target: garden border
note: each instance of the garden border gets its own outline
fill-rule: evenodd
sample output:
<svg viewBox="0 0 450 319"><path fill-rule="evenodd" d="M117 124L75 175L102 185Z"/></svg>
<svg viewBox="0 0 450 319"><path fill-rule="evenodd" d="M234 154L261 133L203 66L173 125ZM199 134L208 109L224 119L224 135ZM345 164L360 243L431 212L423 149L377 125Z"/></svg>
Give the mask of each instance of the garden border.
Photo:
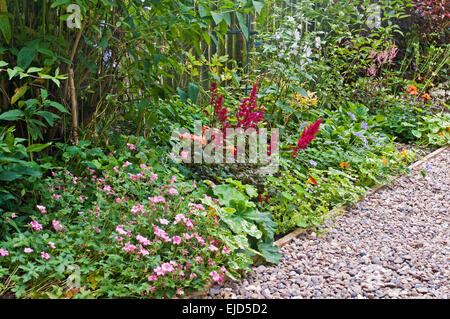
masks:
<svg viewBox="0 0 450 319"><path fill-rule="evenodd" d="M371 189L360 198L354 204L348 205L344 205L331 209L326 215L326 219L332 219L345 214L347 208L351 207L365 198L373 194L387 186L390 185L397 180L407 175L407 173L405 173L394 177L387 182L376 186ZM313 233L314 229L310 229L298 228L274 242L274 244L280 248L284 246L294 239L303 234ZM433 158L446 150L450 148L450 145L445 145L427 155L420 160L415 162L408 166L408 169L411 170L416 168L425 163L430 159ZM195 292L187 296L186 295L186 299L192 299L198 297L207 295L208 291L215 283L210 283L205 286L204 290ZM256 265L261 260L259 256L255 256L253 259ZM224 282L229 279L225 274Z"/></svg>

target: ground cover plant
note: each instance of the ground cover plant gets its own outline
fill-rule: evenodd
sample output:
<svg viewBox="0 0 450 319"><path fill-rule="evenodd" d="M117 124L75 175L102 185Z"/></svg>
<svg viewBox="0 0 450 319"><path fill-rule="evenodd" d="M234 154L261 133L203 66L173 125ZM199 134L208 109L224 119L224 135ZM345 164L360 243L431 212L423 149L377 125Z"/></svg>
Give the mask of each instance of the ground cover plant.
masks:
<svg viewBox="0 0 450 319"><path fill-rule="evenodd" d="M237 279L256 261L277 264L282 257L273 241L296 228L319 228L332 208L357 202L370 188L388 181L393 176L408 172L407 166L434 148L450 143L450 117L448 109L448 7L445 1L338 1L326 0L288 1L78 1L74 9L72 1L0 1L0 295L22 298L182 298L211 284L221 284L226 276ZM227 147L227 130L277 130L262 153L277 159L277 170L261 175L260 165L249 161L240 163L187 162L197 151L172 151L177 144L198 145L198 154L205 155L211 146L227 155L250 157L251 148ZM235 41L226 31L240 29ZM251 135L242 138L251 146Z"/></svg>

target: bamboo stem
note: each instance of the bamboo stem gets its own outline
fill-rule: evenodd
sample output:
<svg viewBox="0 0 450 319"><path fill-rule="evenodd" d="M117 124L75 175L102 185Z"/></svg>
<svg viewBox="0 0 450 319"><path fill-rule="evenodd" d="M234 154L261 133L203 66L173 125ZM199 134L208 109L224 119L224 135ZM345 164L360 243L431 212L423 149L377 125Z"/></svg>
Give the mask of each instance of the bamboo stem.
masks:
<svg viewBox="0 0 450 319"><path fill-rule="evenodd" d="M71 98L72 112L73 135L73 137L75 146L76 145L78 144L78 109L77 105L76 92L74 82L74 73L72 68L69 68L69 85Z"/></svg>

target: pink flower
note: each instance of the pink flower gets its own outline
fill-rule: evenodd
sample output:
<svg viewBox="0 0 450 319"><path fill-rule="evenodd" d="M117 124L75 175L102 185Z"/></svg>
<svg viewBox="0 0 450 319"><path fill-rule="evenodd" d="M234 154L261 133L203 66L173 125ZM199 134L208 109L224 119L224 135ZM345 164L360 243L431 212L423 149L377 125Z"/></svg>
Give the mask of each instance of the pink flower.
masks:
<svg viewBox="0 0 450 319"><path fill-rule="evenodd" d="M33 252L33 249L29 248L24 248L24 253L29 253Z"/></svg>
<svg viewBox="0 0 450 319"><path fill-rule="evenodd" d="M183 220L183 222L186 218L184 214L177 214L175 217L174 225L175 225L181 221Z"/></svg>
<svg viewBox="0 0 450 319"><path fill-rule="evenodd" d="M220 279L220 275L215 271L212 272L211 271L209 275L213 278L212 279L215 281L219 281Z"/></svg>
<svg viewBox="0 0 450 319"><path fill-rule="evenodd" d="M0 247L0 255L4 257L4 256L8 256L9 255L9 251L7 250L1 249Z"/></svg>
<svg viewBox="0 0 450 319"><path fill-rule="evenodd" d="M184 290L183 292L182 288L178 288L177 290L177 294L180 295L184 295Z"/></svg>
<svg viewBox="0 0 450 319"><path fill-rule="evenodd" d="M173 183L177 182L177 180L176 176L172 176L171 180L171 184L175 184Z"/></svg>
<svg viewBox="0 0 450 319"><path fill-rule="evenodd" d="M159 222L164 225L168 225L169 223L170 222L166 219L161 219L163 218L159 219Z"/></svg>
<svg viewBox="0 0 450 319"><path fill-rule="evenodd" d="M158 197L148 197L148 200L154 203L158 203L161 202L165 203L165 198L161 196L156 196Z"/></svg>
<svg viewBox="0 0 450 319"><path fill-rule="evenodd" d="M114 172L116 172L117 174L118 170L118 166L114 166L113 168Z"/></svg>
<svg viewBox="0 0 450 319"><path fill-rule="evenodd" d="M178 193L178 192L175 188L171 188L168 190L168 194L171 195L177 195Z"/></svg>
<svg viewBox="0 0 450 319"><path fill-rule="evenodd" d="M164 276L165 274L164 270L160 267L162 266L158 266L155 270L154 268L154 272L155 272L157 276Z"/></svg>
<svg viewBox="0 0 450 319"><path fill-rule="evenodd" d="M151 180L154 181L152 180L157 180L158 179L158 175L153 173L152 171L151 176Z"/></svg>
<svg viewBox="0 0 450 319"><path fill-rule="evenodd" d="M142 256L146 256L150 254L149 251L148 251L141 246L140 249L139 254L144 255Z"/></svg>
<svg viewBox="0 0 450 319"><path fill-rule="evenodd" d="M148 277L148 281L154 281L158 280L157 276L155 275L151 275Z"/></svg>
<svg viewBox="0 0 450 319"><path fill-rule="evenodd" d="M193 221L190 219L188 219L188 220L184 222L184 223L188 229L192 229L194 228Z"/></svg>
<svg viewBox="0 0 450 319"><path fill-rule="evenodd" d="M120 233L118 234L121 235L127 235L127 232L123 230L123 224L122 226L121 224L116 227L116 232Z"/></svg>
<svg viewBox="0 0 450 319"><path fill-rule="evenodd" d="M37 205L36 204L36 208L38 208L41 212L42 213L46 213L46 207L45 206Z"/></svg>
<svg viewBox="0 0 450 319"><path fill-rule="evenodd" d="M130 242L127 242L123 248L124 251L128 252L132 252L138 248L134 245L130 244Z"/></svg>
<svg viewBox="0 0 450 319"><path fill-rule="evenodd" d="M161 265L161 269L166 273L169 272L175 272L175 270L172 265L171 263L165 263Z"/></svg>
<svg viewBox="0 0 450 319"><path fill-rule="evenodd" d="M179 245L181 242L181 237L179 236L174 236L172 237L172 241L175 245Z"/></svg>
<svg viewBox="0 0 450 319"><path fill-rule="evenodd" d="M204 264L204 263L203 259L199 256L198 256L196 257L195 258L195 259L198 263L203 264Z"/></svg>
<svg viewBox="0 0 450 319"><path fill-rule="evenodd" d="M194 235L191 235L187 233L183 233L183 236L186 240L190 240L193 236L194 238Z"/></svg>
<svg viewBox="0 0 450 319"><path fill-rule="evenodd" d="M122 168L128 167L129 166L133 164L128 161L126 161L122 166Z"/></svg>
<svg viewBox="0 0 450 319"><path fill-rule="evenodd" d="M146 246L151 244L150 240L147 239L147 238L140 235L137 235L136 238L142 245Z"/></svg>
<svg viewBox="0 0 450 319"><path fill-rule="evenodd" d="M131 144L132 143L127 143L127 147L128 145L131 151L136 150L135 145Z"/></svg>
<svg viewBox="0 0 450 319"><path fill-rule="evenodd" d="M222 254L228 254L232 252L227 248L228 247L224 245L222 250Z"/></svg>
<svg viewBox="0 0 450 319"><path fill-rule="evenodd" d="M40 225L37 221L33 221L29 223L32 227L34 230L39 231L37 230L42 230L43 228L41 224Z"/></svg>
<svg viewBox="0 0 450 319"><path fill-rule="evenodd" d="M63 230L64 228L65 227L61 225L60 221L54 220L52 220L52 225L56 232L57 230L57 232Z"/></svg>
<svg viewBox="0 0 450 319"><path fill-rule="evenodd" d="M188 160L189 153L187 152L182 151L180 154L181 158L184 160Z"/></svg>
<svg viewBox="0 0 450 319"><path fill-rule="evenodd" d="M99 233L102 231L97 227L93 226L94 227L90 228L94 230Z"/></svg>
<svg viewBox="0 0 450 319"><path fill-rule="evenodd" d="M210 245L208 248L209 250L214 252L218 251L218 248L211 244Z"/></svg>
<svg viewBox="0 0 450 319"><path fill-rule="evenodd" d="M49 246L53 249L55 249L56 248L54 243L50 241L49 243L48 241Z"/></svg>
<svg viewBox="0 0 450 319"><path fill-rule="evenodd" d="M144 211L144 206L138 203L136 204L131 208L131 212L132 212L135 217L138 212L143 213Z"/></svg>
<svg viewBox="0 0 450 319"><path fill-rule="evenodd" d="M50 259L50 255L47 253L43 251L41 253L41 257L46 260Z"/></svg>
<svg viewBox="0 0 450 319"><path fill-rule="evenodd" d="M11 219L12 217L13 219L17 217L18 216L14 213L12 213L11 215Z"/></svg>

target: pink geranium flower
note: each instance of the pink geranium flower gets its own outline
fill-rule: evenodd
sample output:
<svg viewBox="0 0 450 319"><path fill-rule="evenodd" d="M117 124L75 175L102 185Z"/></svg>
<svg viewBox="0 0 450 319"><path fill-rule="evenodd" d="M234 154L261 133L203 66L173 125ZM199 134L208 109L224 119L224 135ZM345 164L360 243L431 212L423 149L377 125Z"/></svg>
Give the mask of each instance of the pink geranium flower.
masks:
<svg viewBox="0 0 450 319"><path fill-rule="evenodd" d="M218 251L218 248L211 244L210 245L208 248L209 250L214 252Z"/></svg>
<svg viewBox="0 0 450 319"><path fill-rule="evenodd" d="M34 230L39 231L37 230L41 230L43 229L42 225L38 223L39 222L33 220L33 221L30 222L30 224Z"/></svg>
<svg viewBox="0 0 450 319"><path fill-rule="evenodd" d="M49 246L53 249L57 248L56 247L54 243L50 241L49 243L48 241Z"/></svg>
<svg viewBox="0 0 450 319"><path fill-rule="evenodd" d="M42 212L40 213L46 213L46 207L45 206L37 205L36 204L36 208Z"/></svg>
<svg viewBox="0 0 450 319"><path fill-rule="evenodd" d="M46 260L50 259L50 255L47 253L43 251L41 253L41 257Z"/></svg>
<svg viewBox="0 0 450 319"><path fill-rule="evenodd" d="M33 249L29 248L24 248L24 253L29 253L33 252Z"/></svg>
<svg viewBox="0 0 450 319"><path fill-rule="evenodd" d="M172 237L172 241L175 245L179 245L181 242L181 237L179 236L174 236Z"/></svg>
<svg viewBox="0 0 450 319"><path fill-rule="evenodd" d="M64 228L65 227L61 225L60 221L54 220L52 220L52 225L56 232L57 230L57 232L63 230Z"/></svg>
<svg viewBox="0 0 450 319"><path fill-rule="evenodd" d="M211 271L209 275L213 278L212 279L215 281L219 281L220 279L220 275L215 271L212 272Z"/></svg>
<svg viewBox="0 0 450 319"><path fill-rule="evenodd" d="M0 247L0 256L4 256L2 257L7 256L9 255L9 251L7 250L1 249Z"/></svg>

